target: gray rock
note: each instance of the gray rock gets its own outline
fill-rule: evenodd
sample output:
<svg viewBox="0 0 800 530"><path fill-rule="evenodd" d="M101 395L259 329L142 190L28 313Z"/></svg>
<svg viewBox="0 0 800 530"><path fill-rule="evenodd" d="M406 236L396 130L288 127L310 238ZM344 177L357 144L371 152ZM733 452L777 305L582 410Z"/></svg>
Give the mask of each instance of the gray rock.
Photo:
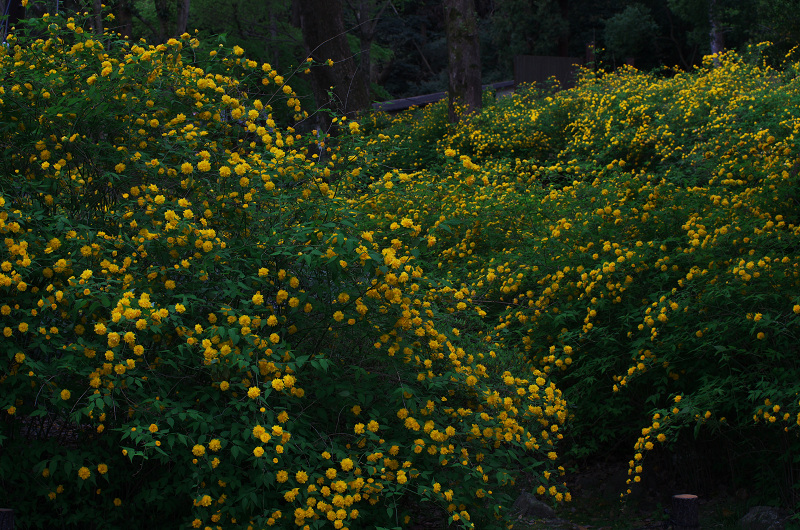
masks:
<svg viewBox="0 0 800 530"><path fill-rule="evenodd" d="M552 519L556 518L556 514L552 508L546 504L540 501L533 495L527 492L523 492L512 505L510 513L514 516L526 519Z"/></svg>
<svg viewBox="0 0 800 530"><path fill-rule="evenodd" d="M740 521L740 525L743 530L784 530L786 527L786 522L790 515L787 511L779 508L766 506L756 506L751 508L745 516Z"/></svg>

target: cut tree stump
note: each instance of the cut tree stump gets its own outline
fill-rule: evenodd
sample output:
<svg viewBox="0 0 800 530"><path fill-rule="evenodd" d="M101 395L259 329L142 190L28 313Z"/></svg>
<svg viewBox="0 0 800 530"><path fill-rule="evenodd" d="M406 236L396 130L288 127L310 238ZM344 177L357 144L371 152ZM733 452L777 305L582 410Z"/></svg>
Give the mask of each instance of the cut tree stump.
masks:
<svg viewBox="0 0 800 530"><path fill-rule="evenodd" d="M670 514L670 518L674 530L687 530L699 528L698 499L697 495L687 494L681 494L672 496L672 508Z"/></svg>
<svg viewBox="0 0 800 530"><path fill-rule="evenodd" d="M4 509L0 508L0 530L14 530L14 513L12 509Z"/></svg>

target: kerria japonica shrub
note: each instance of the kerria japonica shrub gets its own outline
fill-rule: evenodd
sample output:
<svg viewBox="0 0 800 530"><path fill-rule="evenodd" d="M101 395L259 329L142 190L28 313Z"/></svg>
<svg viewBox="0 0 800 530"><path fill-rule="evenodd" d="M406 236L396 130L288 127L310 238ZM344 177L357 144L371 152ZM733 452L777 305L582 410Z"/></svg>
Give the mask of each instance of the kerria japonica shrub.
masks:
<svg viewBox="0 0 800 530"><path fill-rule="evenodd" d="M800 63L790 54L779 68L769 67L756 46L749 54L724 53L690 72L646 73L627 67L610 74L583 73L577 87L550 95L518 89L448 131L442 107L429 106L415 114L375 117L372 141L394 156L389 161L417 170L411 179L387 178L353 191L361 208L372 213L376 233L386 234L399 217L412 217L436 243L422 256L438 274L440 296L481 305L486 315L473 332L498 351L523 349L534 367L550 375L568 401L571 418L564 446L575 460L617 454L625 446L630 473L622 496L637 488L653 459L662 459L662 472L678 475L688 467L696 493L716 492L720 482L756 493L757 502L798 506L797 486L800 415L798 340L800 333L800 231L798 180L800 173ZM437 159L419 168L413 161L435 155Z"/></svg>
<svg viewBox="0 0 800 530"><path fill-rule="evenodd" d="M158 46L87 32L87 17L48 16L24 24L0 51L0 172L0 492L22 528L130 528L399 527L426 510L465 527L494 525L501 517L520 469L528 470L554 501L569 498L559 481L554 440L541 427L563 425L567 415L561 394L544 373L522 368L513 374L485 344L460 331L449 302L430 293L418 251L430 244L413 220L399 217L393 239L386 242L359 228L360 216L336 192L337 180L357 173L368 149L354 121L341 128L340 145L320 161L320 136L304 137L275 118L278 112L303 117L297 94L271 66L246 60L240 47L210 49L188 34Z"/></svg>

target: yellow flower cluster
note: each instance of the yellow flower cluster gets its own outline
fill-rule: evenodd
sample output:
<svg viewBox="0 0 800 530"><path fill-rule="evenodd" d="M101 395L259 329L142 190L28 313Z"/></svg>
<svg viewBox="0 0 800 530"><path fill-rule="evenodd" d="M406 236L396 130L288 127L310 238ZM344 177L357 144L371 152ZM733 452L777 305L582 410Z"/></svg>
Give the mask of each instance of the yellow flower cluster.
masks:
<svg viewBox="0 0 800 530"><path fill-rule="evenodd" d="M455 320L471 322L470 331L512 366L519 361L507 352L523 352L535 371L514 376L532 382L539 373L558 382L565 377L575 396L595 396L585 402L570 400L574 421L596 436L619 421L633 434L652 416L652 410L637 410L635 417L622 417L614 404L598 411L597 401L631 400L660 407L666 395L701 388L702 404L674 413L660 410L662 430L652 425L641 439L630 433L637 454L631 480L639 476L643 451L674 436L682 424L708 425L725 416L750 417L793 429L800 407L774 412L772 407L754 410L739 397L760 385L755 367L774 378L766 397L794 403L787 374L797 369L783 352L794 350L788 338L797 332L800 222L795 211L796 166L794 140L800 129L800 118L794 110L774 114L771 109L793 109L800 94L794 81L780 82L779 72L728 52L694 72L659 77L626 69L602 77L586 71L578 87L549 96L523 92L498 101L448 134L444 107L434 105L395 117L375 116L372 124L379 129L370 139L398 169L387 175L376 163L370 179L353 180L350 200L368 213L370 223L361 226L372 244L412 247L438 271L428 269L427 301L442 303ZM436 352L447 343L425 330L425 315L412 313L400 321ZM464 373L467 388L481 383L481 375L457 351L450 371ZM441 364L410 351L424 381ZM537 414L545 422L561 409L562 394L553 389L553 400ZM516 396L538 395L547 399L548 382L535 389L512 384ZM405 428L418 433L425 422L402 410ZM732 370L738 383L715 389L716 381L728 381ZM490 436L492 430L476 424L474 434ZM787 61L786 72L798 66Z"/></svg>

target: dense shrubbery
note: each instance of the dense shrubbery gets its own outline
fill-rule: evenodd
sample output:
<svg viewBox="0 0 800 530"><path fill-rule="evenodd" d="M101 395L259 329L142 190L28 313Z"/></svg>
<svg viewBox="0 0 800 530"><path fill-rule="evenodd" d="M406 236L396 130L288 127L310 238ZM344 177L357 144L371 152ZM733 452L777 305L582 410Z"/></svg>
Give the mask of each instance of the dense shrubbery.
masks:
<svg viewBox="0 0 800 530"><path fill-rule="evenodd" d="M511 353L463 331L482 323L466 292L437 287L425 276L430 240L412 215L395 217L391 238L362 226L361 211L338 190L368 165L370 153L353 122L343 128L340 153L275 122L279 105L302 113L290 85L269 66L246 60L238 47L208 50L189 35L156 47L83 32L86 20L48 16L9 38L10 48L0 48L0 145L4 151L0 184L0 331L0 409L0 488L23 528L50 527L56 519L66 527L216 528L405 526L423 505L464 526L495 524L522 465L556 501L564 498L553 445L567 416L562 396L544 372L506 364Z"/></svg>
<svg viewBox="0 0 800 530"><path fill-rule="evenodd" d="M296 95L275 70L243 59L239 48L209 50L188 35L158 47L84 33L81 21L48 16L0 50L0 144L5 152L0 183L0 357L0 483L24 528L47 526L57 517L67 526L208 527L403 527L424 507L438 506L453 522L485 528L497 524L522 471L540 496L567 501L556 450L584 457L626 441L634 448L630 481L638 481L647 450L674 442L685 431L723 433L728 441L780 440L783 453L797 452L800 415L797 351L800 298L798 190L798 65L789 61L780 72L731 53L695 72L656 76L627 69L604 77L587 73L578 88L553 94L519 93L450 129L443 104L393 118L378 114L360 124L342 121L335 148L280 124L278 111L301 115ZM749 457L762 483L772 470L797 468L766 450ZM791 500L793 483L778 484L773 493Z"/></svg>
<svg viewBox="0 0 800 530"><path fill-rule="evenodd" d="M525 92L499 101L432 144L425 136L443 119L441 109L420 110L418 126L408 115L399 117L374 136L392 164L413 167L416 160L439 156L407 181L389 189L377 183L358 202L369 210L380 234L397 215L410 216L439 241L425 258L438 265L439 286L458 289L486 312L486 326L473 329L488 344L525 352L533 367L552 375L566 397L571 419L565 449L576 457L608 452L624 440L635 446L630 483L638 481L646 451L681 438L719 433L718 456L742 460L722 464L739 472L732 480L757 480L763 496L794 503L796 463L786 456L797 452L800 421L797 345L800 328L800 219L798 215L798 134L800 130L798 64L790 60L778 71L764 65L755 50L748 58L729 53L691 73L647 74L626 68L608 76L585 73L578 88L549 96Z"/></svg>

